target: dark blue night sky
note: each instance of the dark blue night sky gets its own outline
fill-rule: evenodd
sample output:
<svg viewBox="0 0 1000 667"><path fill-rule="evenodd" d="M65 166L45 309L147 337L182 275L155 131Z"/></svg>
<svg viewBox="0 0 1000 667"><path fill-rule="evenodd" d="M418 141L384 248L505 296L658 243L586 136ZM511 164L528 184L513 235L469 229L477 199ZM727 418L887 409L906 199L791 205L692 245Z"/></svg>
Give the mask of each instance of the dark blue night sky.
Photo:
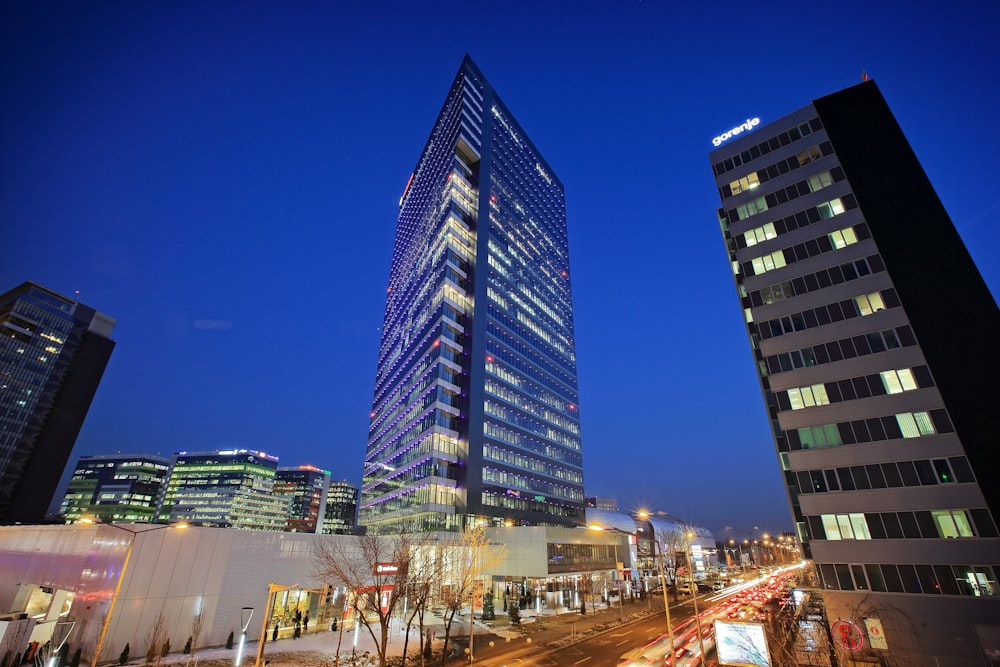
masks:
<svg viewBox="0 0 1000 667"><path fill-rule="evenodd" d="M778 532L792 525L716 214L719 203L707 154L713 137L752 116L767 123L860 80L864 69L876 80L994 293L1000 288L1000 266L989 250L1000 245L1000 190L997 186L1000 6L989 3L693 3L609 0L601 2L305 2L301 3L169 2L5 2L0 9L0 219L4 228L0 291L30 279L117 317L117 347L73 454L251 448L278 454L283 465L314 464L356 484L360 479L398 201L465 52L473 57L563 182L567 194L587 494L617 497L623 510L663 510L721 533L724 525Z"/></svg>

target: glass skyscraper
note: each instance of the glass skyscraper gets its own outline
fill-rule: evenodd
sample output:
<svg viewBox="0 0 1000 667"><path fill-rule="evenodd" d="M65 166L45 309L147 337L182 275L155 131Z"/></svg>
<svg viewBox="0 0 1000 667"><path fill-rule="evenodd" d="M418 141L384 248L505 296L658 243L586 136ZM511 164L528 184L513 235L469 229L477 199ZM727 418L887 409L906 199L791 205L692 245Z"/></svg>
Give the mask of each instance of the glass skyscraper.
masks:
<svg viewBox="0 0 1000 667"><path fill-rule="evenodd" d="M583 476L573 314L563 185L471 59L466 55L401 200L376 376L358 522L374 531L459 530L470 524L573 525L584 521Z"/></svg>

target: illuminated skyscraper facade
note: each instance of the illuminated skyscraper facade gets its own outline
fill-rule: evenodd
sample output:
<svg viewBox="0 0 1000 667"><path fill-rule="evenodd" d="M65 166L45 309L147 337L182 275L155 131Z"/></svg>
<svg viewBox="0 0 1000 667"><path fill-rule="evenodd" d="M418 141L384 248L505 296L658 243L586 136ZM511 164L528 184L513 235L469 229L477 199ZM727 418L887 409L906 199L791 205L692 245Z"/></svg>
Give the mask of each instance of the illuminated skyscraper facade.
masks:
<svg viewBox="0 0 1000 667"><path fill-rule="evenodd" d="M465 58L401 200L377 369L358 521L372 531L459 530L470 523L573 524L584 521L583 476L573 314L563 185L471 59Z"/></svg>
<svg viewBox="0 0 1000 667"><path fill-rule="evenodd" d="M274 488L278 464L278 457L252 450L225 450L205 452L182 452L175 454L172 465L157 512L159 522L184 522L192 525L253 530L285 531L291 506L291 497L286 494L276 494Z"/></svg>
<svg viewBox="0 0 1000 667"><path fill-rule="evenodd" d="M322 532L324 518L326 513L327 491L330 481L330 472L307 465L292 467L279 467L273 484L275 495L288 497L289 503L289 511L285 530L289 532L302 532L317 533Z"/></svg>
<svg viewBox="0 0 1000 667"><path fill-rule="evenodd" d="M144 454L83 456L77 462L60 507L60 516L66 523L73 523L85 516L108 523L116 522L150 522L154 517L171 461L165 458Z"/></svg>
<svg viewBox="0 0 1000 667"><path fill-rule="evenodd" d="M34 283L28 282L0 295L0 523L40 523L44 519L115 344L110 338L116 320L84 305Z"/></svg>
<svg viewBox="0 0 1000 667"><path fill-rule="evenodd" d="M876 85L869 81L833 94L757 130L751 120L731 134L741 135L709 154L722 202L719 215L797 531L806 554L817 564L829 619L839 619L831 634L843 656L862 662L916 665L982 665L986 654L1000 655L1000 539L997 528L1000 488L995 482L998 411L990 403L1000 371L1000 310Z"/></svg>
<svg viewBox="0 0 1000 667"><path fill-rule="evenodd" d="M327 493L327 500L322 532L326 534L353 534L356 526L358 498L358 487L346 481L330 481Z"/></svg>

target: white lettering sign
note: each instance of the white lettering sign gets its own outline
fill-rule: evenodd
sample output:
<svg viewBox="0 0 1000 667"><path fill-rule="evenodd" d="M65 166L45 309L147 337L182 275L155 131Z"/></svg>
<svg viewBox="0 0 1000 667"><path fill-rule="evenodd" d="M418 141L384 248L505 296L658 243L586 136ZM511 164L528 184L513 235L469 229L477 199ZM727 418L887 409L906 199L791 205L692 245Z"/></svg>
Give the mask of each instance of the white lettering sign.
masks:
<svg viewBox="0 0 1000 667"><path fill-rule="evenodd" d="M747 119L744 123L716 137L712 141L713 145L717 147L721 145L725 141L745 131L749 131L760 124L760 119L756 117L751 119Z"/></svg>

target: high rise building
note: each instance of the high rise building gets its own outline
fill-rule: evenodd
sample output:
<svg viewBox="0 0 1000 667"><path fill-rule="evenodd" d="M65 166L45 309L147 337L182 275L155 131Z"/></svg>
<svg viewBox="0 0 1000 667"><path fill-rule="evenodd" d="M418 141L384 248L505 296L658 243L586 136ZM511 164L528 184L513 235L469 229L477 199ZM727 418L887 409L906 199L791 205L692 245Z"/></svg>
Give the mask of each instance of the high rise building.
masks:
<svg viewBox="0 0 1000 667"><path fill-rule="evenodd" d="M114 346L110 337L115 320L87 306L31 282L26 282L0 296L0 522L38 523L44 520Z"/></svg>
<svg viewBox="0 0 1000 667"><path fill-rule="evenodd" d="M327 491L330 481L330 472L311 466L305 465L294 467L279 467L275 477L274 493L279 496L286 496L289 501L289 510L285 530L291 532L302 532L317 533L322 532L324 518L326 513Z"/></svg>
<svg viewBox="0 0 1000 667"><path fill-rule="evenodd" d="M563 185L469 56L465 57L401 200L378 362L358 521L372 530L458 530L471 523L573 524L583 521L583 479L573 313Z"/></svg>
<svg viewBox="0 0 1000 667"><path fill-rule="evenodd" d="M1000 654L1000 540L997 529L1000 487L992 481L1000 419L990 403L1000 371L1000 311L875 83L869 81L823 98L769 125L752 121L717 138L710 156L722 202L719 215L799 539L818 567L835 642L856 659L891 654L898 665L982 665L986 653Z"/></svg>
<svg viewBox="0 0 1000 667"><path fill-rule="evenodd" d="M60 516L68 523L73 523L85 516L105 522L149 522L153 520L171 462L169 459L145 454L84 456L78 460L60 507Z"/></svg>
<svg viewBox="0 0 1000 667"><path fill-rule="evenodd" d="M332 481L329 485L322 533L327 534L345 534L349 535L354 533L356 524L358 497L358 487L345 481Z"/></svg>
<svg viewBox="0 0 1000 667"><path fill-rule="evenodd" d="M182 452L175 454L172 466L157 513L158 520L164 522L183 522L193 525L259 530L285 530L290 506L290 496L274 494L274 486L278 465L278 458L262 452L247 450L226 450L209 452Z"/></svg>

